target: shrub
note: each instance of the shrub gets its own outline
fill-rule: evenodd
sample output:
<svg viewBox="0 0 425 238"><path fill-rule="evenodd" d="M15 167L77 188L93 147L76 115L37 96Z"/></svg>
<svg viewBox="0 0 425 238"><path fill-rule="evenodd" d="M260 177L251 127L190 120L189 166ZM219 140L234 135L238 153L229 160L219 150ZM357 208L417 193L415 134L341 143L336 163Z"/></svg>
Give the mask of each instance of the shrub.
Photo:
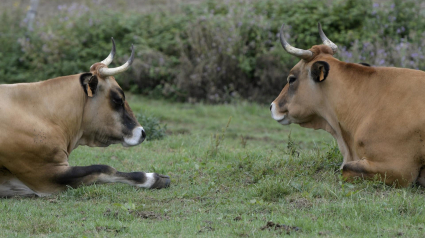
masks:
<svg viewBox="0 0 425 238"><path fill-rule="evenodd" d="M114 37L117 43L117 55L113 65L119 65L126 61L130 53L129 47L134 42L137 56L132 69L116 77L124 89L154 97L163 97L180 101L203 101L213 103L228 102L239 98L269 102L279 93L286 81L287 72L295 65L298 59L284 52L278 40L278 32L282 23L286 23L285 32L291 44L299 48L309 49L312 45L321 44L317 30L317 22L321 22L326 33L341 49L338 57L343 60L355 62L366 61L376 65L390 65L425 69L421 48L424 44L425 20L423 6L419 0L394 0L379 4L366 0L351 1L347 0L323 1L304 0L300 1L282 0L247 1L208 1L197 4L186 4L172 10L160 9L134 14L120 12L90 1L61 6L48 18L39 18L32 32L26 31L23 22L24 11L16 8L1 12L0 41L2 48L0 55L0 83L28 82L88 71L90 65L105 58L110 49L110 36Z"/></svg>
<svg viewBox="0 0 425 238"><path fill-rule="evenodd" d="M166 125L160 125L158 118L150 116L143 115L142 113L139 113L137 117L140 123L143 127L146 133L146 140L148 141L155 140L159 140L163 139L166 135Z"/></svg>
<svg viewBox="0 0 425 238"><path fill-rule="evenodd" d="M425 66L423 48L425 48L425 20L421 12L421 4L417 1L407 1L396 0L383 4L373 4L372 17L365 19L368 35L361 40L357 39L347 46L342 46L339 55L339 59L349 62L367 62L376 66L388 66L405 67L424 70Z"/></svg>
<svg viewBox="0 0 425 238"><path fill-rule="evenodd" d="M0 56L0 82L11 83L26 81L25 75L28 75L28 71L32 69L22 61L22 48L19 42L24 43L27 41L24 28L21 27L20 23L23 19L24 12L18 9L13 12L9 12L5 11L1 14L0 19L2 23L0 26L0 43L1 47Z"/></svg>

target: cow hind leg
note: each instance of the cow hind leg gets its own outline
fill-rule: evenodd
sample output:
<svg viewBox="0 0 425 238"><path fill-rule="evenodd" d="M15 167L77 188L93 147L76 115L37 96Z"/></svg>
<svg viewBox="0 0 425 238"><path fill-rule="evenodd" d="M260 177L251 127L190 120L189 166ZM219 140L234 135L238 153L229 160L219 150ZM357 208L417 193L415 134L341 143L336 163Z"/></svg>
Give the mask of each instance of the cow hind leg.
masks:
<svg viewBox="0 0 425 238"><path fill-rule="evenodd" d="M367 159L361 159L363 160L349 162L343 165L342 170L342 175L347 181L351 181L356 178L362 178L371 180L376 178L384 182L388 185L395 185L399 187L406 187L413 183L418 177L418 171L413 164L394 165L388 162L374 162Z"/></svg>
<svg viewBox="0 0 425 238"><path fill-rule="evenodd" d="M422 167L417 180L416 183L421 186L424 187L425 187L425 167Z"/></svg>
<svg viewBox="0 0 425 238"><path fill-rule="evenodd" d="M28 197L37 196L36 192L35 192L22 182L16 177L7 170L5 169L0 169L0 197L4 198L18 196L24 196Z"/></svg>

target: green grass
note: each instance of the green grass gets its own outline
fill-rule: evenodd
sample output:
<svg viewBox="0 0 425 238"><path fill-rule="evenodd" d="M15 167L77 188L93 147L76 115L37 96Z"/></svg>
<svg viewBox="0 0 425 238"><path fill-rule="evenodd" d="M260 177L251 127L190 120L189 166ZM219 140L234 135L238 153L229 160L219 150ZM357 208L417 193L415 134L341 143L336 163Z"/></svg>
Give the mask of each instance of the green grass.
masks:
<svg viewBox="0 0 425 238"><path fill-rule="evenodd" d="M14 198L0 200L0 237L167 237L275 237L287 234L298 237L328 236L333 237L425 237L425 209L424 190L416 188L398 189L386 186L378 182L362 181L352 184L342 182L338 170L342 158L332 137L324 132L300 128L296 125L283 127L270 118L268 106L243 102L226 105L183 104L152 100L141 97L129 96L133 111L142 115L157 117L166 126L168 135L164 140L145 141L141 146L130 148L115 146L104 148L79 147L70 157L70 165L108 164L121 171L133 171L138 170L166 174L172 177L171 188L159 190L144 190L121 184L97 185L69 190L60 194L44 198ZM283 226L275 226L269 221Z"/></svg>

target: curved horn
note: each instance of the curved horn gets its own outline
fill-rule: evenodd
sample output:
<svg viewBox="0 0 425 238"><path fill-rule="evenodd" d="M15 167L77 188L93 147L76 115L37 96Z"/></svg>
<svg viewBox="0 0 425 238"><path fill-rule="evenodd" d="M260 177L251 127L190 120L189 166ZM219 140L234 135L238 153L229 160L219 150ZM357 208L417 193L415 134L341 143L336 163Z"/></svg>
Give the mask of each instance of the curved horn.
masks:
<svg viewBox="0 0 425 238"><path fill-rule="evenodd" d="M284 49L290 54L298 57L302 59L307 59L311 57L312 57L313 53L309 50L305 50L296 48L290 45L289 44L286 40L283 35L283 32L284 24L283 24L280 30L280 41Z"/></svg>
<svg viewBox="0 0 425 238"><path fill-rule="evenodd" d="M125 71L130 67L133 61L134 57L134 47L132 43L132 48L131 46L132 51L131 55L127 62L123 65L115 68L100 68L99 71L100 76L104 77L108 76L112 76Z"/></svg>
<svg viewBox="0 0 425 238"><path fill-rule="evenodd" d="M332 50L334 55L337 52L338 48L336 44L335 44L327 38L323 31L320 23L318 23L318 27L320 36L323 42L323 44L329 46Z"/></svg>
<svg viewBox="0 0 425 238"><path fill-rule="evenodd" d="M106 65L107 66L112 62L116 51L115 44L113 37L111 37L113 47L112 45L112 49L110 53L107 57L107 58L100 62Z"/></svg>

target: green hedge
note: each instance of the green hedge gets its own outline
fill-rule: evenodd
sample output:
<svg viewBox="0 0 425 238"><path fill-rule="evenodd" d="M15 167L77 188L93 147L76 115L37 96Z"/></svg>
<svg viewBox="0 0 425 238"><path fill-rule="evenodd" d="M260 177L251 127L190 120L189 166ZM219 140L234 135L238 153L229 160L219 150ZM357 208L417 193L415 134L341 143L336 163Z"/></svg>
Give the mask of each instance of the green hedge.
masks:
<svg viewBox="0 0 425 238"><path fill-rule="evenodd" d="M283 22L287 25L285 29L291 44L297 47L306 49L321 42L317 30L317 22L321 22L327 36L341 48L338 58L349 61L367 61L379 65L392 65L425 69L420 48L424 43L425 22L420 0L395 0L379 5L369 0L303 1L284 0L240 1L219 2L210 0L197 5L183 4L176 10L156 10L144 13L124 12L109 10L102 6L91 3L62 6L50 18L39 18L33 32L27 32L23 20L26 13L18 9L9 9L1 13L0 36L0 83L10 83L38 81L53 77L88 71L90 65L105 58L111 48L110 37L113 36L117 44L117 55L112 67L124 63L128 58L130 45L134 42L137 53L132 69L116 77L124 89L154 97L164 97L181 101L229 102L239 98L260 101L270 101L278 94L286 81L287 72L299 60L283 52L278 39L278 30ZM382 51L387 53L384 58Z"/></svg>

